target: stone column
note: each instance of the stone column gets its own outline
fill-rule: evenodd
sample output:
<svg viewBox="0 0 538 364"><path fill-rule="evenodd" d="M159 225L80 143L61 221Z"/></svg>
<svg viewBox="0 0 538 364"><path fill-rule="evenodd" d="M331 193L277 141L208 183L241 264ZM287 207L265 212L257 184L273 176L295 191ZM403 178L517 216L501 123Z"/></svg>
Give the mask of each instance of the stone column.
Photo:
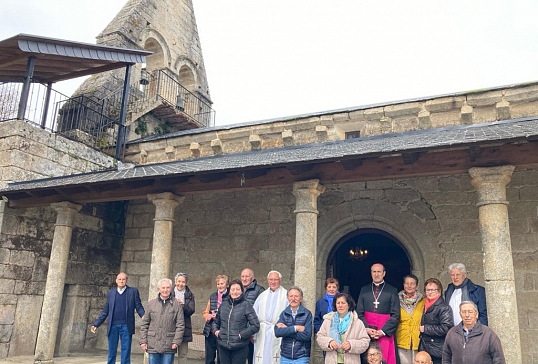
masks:
<svg viewBox="0 0 538 364"><path fill-rule="evenodd" d="M522 364L518 313L509 225L508 211L506 197L506 186L510 181L515 166L508 165L497 167L471 168L469 172L472 178L471 182L476 188L478 192L479 223L484 257L484 272L489 326L494 330L501 340L507 364Z"/></svg>
<svg viewBox="0 0 538 364"><path fill-rule="evenodd" d="M303 305L314 313L316 297L317 229L317 215L318 217L317 202L318 196L325 191L325 187L319 184L319 180L312 180L297 182L293 183L293 193L296 198L296 207L295 211L296 217L295 267L295 275L294 279L295 285L299 286L304 292Z"/></svg>
<svg viewBox="0 0 538 364"><path fill-rule="evenodd" d="M185 199L170 192L164 193L148 195L148 199L156 206L154 222L154 226L152 250L152 258L151 262L148 301L157 294L157 287L158 281L162 278L170 278L170 266L173 231L174 214L175 208Z"/></svg>
<svg viewBox="0 0 538 364"><path fill-rule="evenodd" d="M82 209L80 205L68 202L52 203L51 207L57 211L57 217L54 232L51 252L40 320L37 341L35 351L35 363L54 363L53 358L55 347L61 309L67 267L75 213Z"/></svg>

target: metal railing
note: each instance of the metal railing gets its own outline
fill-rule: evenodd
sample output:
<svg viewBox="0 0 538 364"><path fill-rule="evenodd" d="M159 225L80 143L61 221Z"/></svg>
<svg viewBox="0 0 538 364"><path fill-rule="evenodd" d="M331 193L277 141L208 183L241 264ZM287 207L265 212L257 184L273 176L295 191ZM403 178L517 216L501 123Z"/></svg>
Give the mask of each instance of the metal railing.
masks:
<svg viewBox="0 0 538 364"><path fill-rule="evenodd" d="M84 96L72 98L52 89L50 85L45 85L32 81L23 118L27 122L37 125L44 129L60 134L70 139L78 141L96 149L105 149L116 145L116 138L120 126L118 122L103 113L103 104ZM22 82L0 83L0 122L17 119L22 87Z"/></svg>
<svg viewBox="0 0 538 364"><path fill-rule="evenodd" d="M156 102L162 102L170 106L185 115L186 119L190 122L199 127L207 127L214 126L215 120L215 113L210 104L201 97L193 93L183 86L163 69L151 72L145 75L143 84L137 83L131 85L127 108L127 112L136 118L136 116L140 116L154 108ZM119 113L123 90L122 88L102 99L105 114L112 118L116 117L115 113Z"/></svg>
<svg viewBox="0 0 538 364"><path fill-rule="evenodd" d="M46 85L35 82L30 82L28 98L23 115L23 120L37 125L42 128L80 142L97 149L104 149L115 146L120 128L119 119L123 88L100 100L95 99L82 95L72 98L52 89L51 84ZM140 116L158 106L156 103L163 103L176 110L179 119L200 127L214 126L215 118L215 113L210 104L199 96L191 92L163 70L156 70L151 73L144 85L138 83L130 88L127 111L133 117ZM0 83L0 122L17 119L19 112L19 105L23 86L22 82Z"/></svg>

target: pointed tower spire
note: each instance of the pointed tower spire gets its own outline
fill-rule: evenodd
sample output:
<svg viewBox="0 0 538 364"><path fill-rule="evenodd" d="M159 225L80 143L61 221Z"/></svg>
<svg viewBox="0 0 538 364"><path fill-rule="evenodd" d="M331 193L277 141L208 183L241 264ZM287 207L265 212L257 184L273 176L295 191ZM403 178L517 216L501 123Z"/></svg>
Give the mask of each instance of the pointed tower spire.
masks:
<svg viewBox="0 0 538 364"><path fill-rule="evenodd" d="M146 58L146 64L134 66L131 81L132 89L139 93L139 99L129 101L131 106L136 105L129 113L130 117L126 125L145 123L143 127L137 129L145 133L136 132L136 125L130 128L128 140L148 134L213 125L213 113L204 63L196 22L192 0L129 0L115 17L97 37L97 44L126 48L143 49L154 53ZM119 89L124 76L122 71L112 71L93 76L82 84L77 91L77 95L84 94L98 100L107 99L107 106L115 103L110 100Z"/></svg>

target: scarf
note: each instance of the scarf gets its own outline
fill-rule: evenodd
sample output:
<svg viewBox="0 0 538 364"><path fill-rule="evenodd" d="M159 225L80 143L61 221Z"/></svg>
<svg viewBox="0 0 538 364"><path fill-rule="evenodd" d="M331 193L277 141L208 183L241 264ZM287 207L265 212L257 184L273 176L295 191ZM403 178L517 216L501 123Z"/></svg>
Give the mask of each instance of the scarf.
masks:
<svg viewBox="0 0 538 364"><path fill-rule="evenodd" d="M434 299L432 299L426 298L425 306L424 308L424 312L425 312L442 296L439 296Z"/></svg>
<svg viewBox="0 0 538 364"><path fill-rule="evenodd" d="M461 289L462 291L462 295L461 300L463 301L467 301L471 300L469 298L468 288L467 285L469 281L468 278L465 278L461 285L457 286L454 286L454 289Z"/></svg>
<svg viewBox="0 0 538 364"><path fill-rule="evenodd" d="M332 312L333 300L335 296L336 295L330 295L327 293L326 292L324 298L328 303L327 313L328 313ZM335 293L338 294L339 292Z"/></svg>
<svg viewBox="0 0 538 364"><path fill-rule="evenodd" d="M184 303L185 303L185 299L184 297L186 289L185 288L181 291L179 291L175 286L174 288L174 292L175 298L181 299L180 300Z"/></svg>
<svg viewBox="0 0 538 364"><path fill-rule="evenodd" d="M341 320L338 312L335 312L331 320L330 332L329 333L330 337L336 341L339 346L342 344L342 335L346 332L350 325L351 321L351 312L348 312Z"/></svg>
<svg viewBox="0 0 538 364"><path fill-rule="evenodd" d="M410 298L406 296L404 290L400 291L398 295L399 297L400 307L406 311L409 315L413 315L412 314L415 309L417 303L422 299L423 295L418 291L416 291L414 296Z"/></svg>
<svg viewBox="0 0 538 364"><path fill-rule="evenodd" d="M224 292L220 293L222 292L217 291L217 309L219 308L222 303L222 299Z"/></svg>

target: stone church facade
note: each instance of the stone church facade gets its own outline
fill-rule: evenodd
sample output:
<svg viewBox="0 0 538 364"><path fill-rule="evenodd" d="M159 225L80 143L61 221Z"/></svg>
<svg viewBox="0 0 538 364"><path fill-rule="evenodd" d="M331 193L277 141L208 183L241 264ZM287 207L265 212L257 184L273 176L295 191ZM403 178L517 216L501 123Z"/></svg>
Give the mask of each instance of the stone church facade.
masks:
<svg viewBox="0 0 538 364"><path fill-rule="evenodd" d="M330 276L367 280L369 264L378 260L387 264L387 279L401 280L395 273L399 266L406 266L423 281L431 277L439 278L445 286L450 282L446 269L453 262L465 263L474 282L486 286L490 324L502 339L508 363L538 363L538 349L534 344L538 331L538 156L538 83L308 114L262 122L174 131L164 135L130 136L122 167L109 155L18 120L0 123L0 268L0 357L36 354L36 362L53 362L44 353L63 355L85 348L106 347L105 329L94 335L88 330L98 315L118 271L129 274L129 284L139 288L144 302L155 296L157 280L181 272L189 273L189 286L196 296L195 333L203 330L201 314L218 273L238 277L244 267L252 268L263 286L268 270L279 270L283 275L283 286L299 285L305 290L305 305L310 308L323 293L323 281ZM166 65L181 81L183 65L190 65L196 87L193 92L209 100L201 55L194 46L181 50L188 61L167 48L166 32L150 29L151 19L167 18L158 1L130 1L99 39L132 48L132 38L158 50L149 35L162 47ZM346 255L352 240L367 235L374 238L369 247L372 260L354 261L351 266ZM192 3L173 2L190 10L178 26L194 37ZM127 37L121 18L147 21L133 38ZM387 246L375 245L385 237L392 242ZM103 85L99 76L87 82ZM139 18L140 11L156 13Z"/></svg>

